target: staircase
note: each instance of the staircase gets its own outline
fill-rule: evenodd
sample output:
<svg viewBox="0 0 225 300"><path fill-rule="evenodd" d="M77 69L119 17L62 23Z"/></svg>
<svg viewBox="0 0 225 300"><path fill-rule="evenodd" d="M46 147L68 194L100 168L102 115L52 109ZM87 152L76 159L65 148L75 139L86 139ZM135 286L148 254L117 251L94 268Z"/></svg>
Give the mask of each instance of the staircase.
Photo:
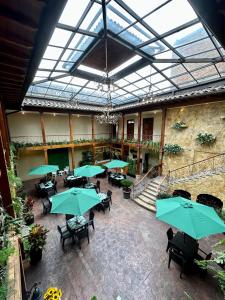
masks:
<svg viewBox="0 0 225 300"><path fill-rule="evenodd" d="M163 177L159 177L159 176L157 177L152 179L147 186L141 193L141 194L133 199L137 204L153 212L156 212L155 202L160 188L161 189L162 189L161 182L162 184Z"/></svg>

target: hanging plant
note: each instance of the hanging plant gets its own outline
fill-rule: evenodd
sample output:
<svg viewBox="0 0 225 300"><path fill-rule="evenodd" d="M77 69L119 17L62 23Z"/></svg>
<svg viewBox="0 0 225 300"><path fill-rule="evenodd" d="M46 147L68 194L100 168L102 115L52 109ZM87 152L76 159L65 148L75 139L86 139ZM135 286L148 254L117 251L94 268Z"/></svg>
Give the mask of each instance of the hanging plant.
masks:
<svg viewBox="0 0 225 300"><path fill-rule="evenodd" d="M164 153L168 155L176 155L181 153L182 151L183 153L183 148L177 144L165 144L164 148L162 149L164 149Z"/></svg>
<svg viewBox="0 0 225 300"><path fill-rule="evenodd" d="M177 122L172 125L172 128L174 129L181 130L179 129L184 129L188 127L185 122L181 121L179 122Z"/></svg>
<svg viewBox="0 0 225 300"><path fill-rule="evenodd" d="M216 137L211 134L207 133L199 133L197 136L196 141L201 145L208 145L208 146L213 144L216 140Z"/></svg>

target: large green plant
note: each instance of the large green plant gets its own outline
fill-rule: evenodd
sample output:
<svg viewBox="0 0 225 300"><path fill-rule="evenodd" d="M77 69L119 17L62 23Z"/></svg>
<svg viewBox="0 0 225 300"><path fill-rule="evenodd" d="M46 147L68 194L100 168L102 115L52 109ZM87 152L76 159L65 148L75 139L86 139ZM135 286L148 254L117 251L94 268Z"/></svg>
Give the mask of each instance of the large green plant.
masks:
<svg viewBox="0 0 225 300"><path fill-rule="evenodd" d="M214 134L204 133L199 133L197 136L196 140L198 144L199 143L201 145L206 145L208 146L213 144L214 142L215 144L216 138L216 137L212 135Z"/></svg>
<svg viewBox="0 0 225 300"><path fill-rule="evenodd" d="M183 153L183 148L177 144L165 144L164 148L162 149L164 149L164 153L168 155L176 155L181 153L182 151Z"/></svg>
<svg viewBox="0 0 225 300"><path fill-rule="evenodd" d="M127 160L128 164L128 174L132 176L136 176L136 161L133 159L129 159Z"/></svg>
<svg viewBox="0 0 225 300"><path fill-rule="evenodd" d="M222 239L221 241L214 245L213 250L213 258L210 260L204 260L196 261L198 265L202 268L207 270L207 269L212 271L214 275L218 282L218 284L225 298L225 270L220 269L219 270L217 265L225 265L225 239Z"/></svg>
<svg viewBox="0 0 225 300"><path fill-rule="evenodd" d="M38 224L34 224L31 229L28 237L28 241L30 249L36 250L43 249L46 243L47 236L48 230L42 226Z"/></svg>

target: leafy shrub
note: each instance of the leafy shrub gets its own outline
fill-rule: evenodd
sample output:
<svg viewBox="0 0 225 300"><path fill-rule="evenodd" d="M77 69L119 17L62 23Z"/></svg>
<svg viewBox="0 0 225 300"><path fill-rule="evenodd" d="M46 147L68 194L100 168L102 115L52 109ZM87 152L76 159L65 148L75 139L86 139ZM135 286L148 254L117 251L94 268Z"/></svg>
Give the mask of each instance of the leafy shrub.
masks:
<svg viewBox="0 0 225 300"><path fill-rule="evenodd" d="M178 130L182 129L187 128L187 126L185 122L181 121L179 122L177 122L172 125L173 130L174 129L178 129Z"/></svg>
<svg viewBox="0 0 225 300"><path fill-rule="evenodd" d="M164 153L170 155L176 155L182 152L183 152L183 148L177 144L165 144L164 149Z"/></svg>
<svg viewBox="0 0 225 300"><path fill-rule="evenodd" d="M216 140L216 136L215 138L212 134L206 133L199 133L197 136L196 141L201 145L212 145Z"/></svg>

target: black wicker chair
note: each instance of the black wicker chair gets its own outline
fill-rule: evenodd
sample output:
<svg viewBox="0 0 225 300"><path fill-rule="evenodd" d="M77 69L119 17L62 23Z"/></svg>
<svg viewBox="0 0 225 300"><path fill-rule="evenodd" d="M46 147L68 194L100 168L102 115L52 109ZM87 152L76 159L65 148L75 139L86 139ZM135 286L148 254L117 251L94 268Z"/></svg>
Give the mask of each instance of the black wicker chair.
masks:
<svg viewBox="0 0 225 300"><path fill-rule="evenodd" d="M171 194L175 197L176 196L180 196L189 200L191 200L191 194L188 192L184 190L174 190L173 194Z"/></svg>
<svg viewBox="0 0 225 300"><path fill-rule="evenodd" d="M196 202L212 207L216 210L220 212L221 212L221 211L223 207L223 202L218 198L209 194L199 194L197 197Z"/></svg>

